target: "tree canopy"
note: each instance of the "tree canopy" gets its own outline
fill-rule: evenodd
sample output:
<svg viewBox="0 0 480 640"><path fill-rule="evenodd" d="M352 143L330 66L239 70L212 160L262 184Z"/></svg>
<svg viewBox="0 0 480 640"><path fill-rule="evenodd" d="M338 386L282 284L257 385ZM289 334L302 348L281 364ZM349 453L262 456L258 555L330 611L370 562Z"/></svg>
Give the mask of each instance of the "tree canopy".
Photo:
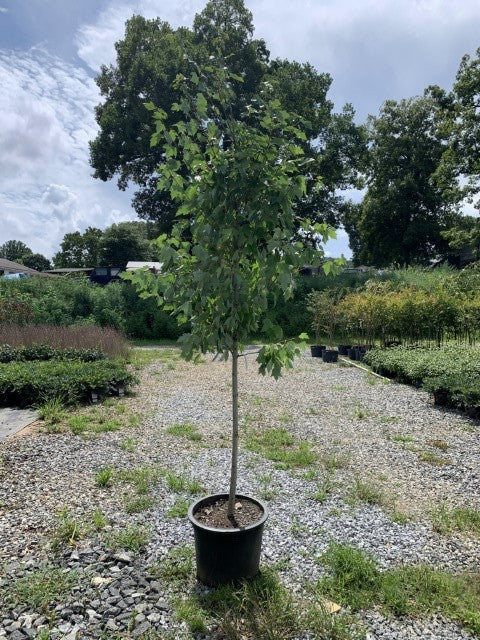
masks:
<svg viewBox="0 0 480 640"><path fill-rule="evenodd" d="M8 240L0 246L0 257L11 261L18 262L25 256L29 255L33 253L31 249L24 243L20 241L16 240Z"/></svg>
<svg viewBox="0 0 480 640"><path fill-rule="evenodd" d="M445 250L446 242L441 233L456 219L455 206L446 202L441 188L432 180L447 145L436 127L436 110L434 101L426 97L397 101L392 100L385 102L378 117L369 117L370 146L367 173L367 191L360 205L349 207L344 218L345 226L351 236L355 262L383 266L395 263L400 265L426 262Z"/></svg>
<svg viewBox="0 0 480 640"><path fill-rule="evenodd" d="M318 220L337 221L342 201L334 191L355 184L358 178L357 165L363 153L365 141L363 129L354 124L352 107L346 106L340 114L333 114L333 105L326 97L332 81L328 74L317 72L311 65L281 60L271 60L264 40L254 38L253 18L242 0L211 0L195 18L192 29L183 28L173 29L159 18L151 21L136 15L126 22L125 38L116 43L117 58L115 65L103 66L97 80L103 101L96 109L96 118L100 128L97 138L91 142L91 160L95 177L104 180L116 178L120 189L125 189L130 182L138 186L132 204L141 218L158 221L164 231L172 228L175 206L167 189L156 189L155 169L162 160L160 147L150 147L150 122L143 106L149 100L167 113L166 125L171 126L179 121L179 115L170 107L181 99L181 91L172 84L179 73L187 74L191 59L204 66L212 56L221 55L229 71L241 77L244 81L233 86L234 98L231 107L234 114L240 114L261 86L287 110L293 110L304 118L299 126L306 135L301 148L315 159L308 177L309 192L296 206L300 216L307 214ZM315 178L322 174L323 181L320 185Z"/></svg>

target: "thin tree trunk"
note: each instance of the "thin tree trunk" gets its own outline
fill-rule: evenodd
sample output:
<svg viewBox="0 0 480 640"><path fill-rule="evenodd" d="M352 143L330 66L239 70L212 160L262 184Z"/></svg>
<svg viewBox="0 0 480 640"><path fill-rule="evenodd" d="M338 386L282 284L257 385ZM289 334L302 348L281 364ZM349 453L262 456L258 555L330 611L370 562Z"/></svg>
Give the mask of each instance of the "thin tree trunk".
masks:
<svg viewBox="0 0 480 640"><path fill-rule="evenodd" d="M230 486L228 508L228 518L234 521L234 514L238 467L238 345L235 339L232 350L232 444L231 467Z"/></svg>

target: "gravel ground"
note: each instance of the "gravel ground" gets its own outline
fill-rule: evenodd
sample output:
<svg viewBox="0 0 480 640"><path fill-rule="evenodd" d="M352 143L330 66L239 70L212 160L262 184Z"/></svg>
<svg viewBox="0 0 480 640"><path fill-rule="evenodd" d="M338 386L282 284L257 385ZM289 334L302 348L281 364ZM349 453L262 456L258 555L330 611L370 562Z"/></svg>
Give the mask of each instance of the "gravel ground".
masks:
<svg viewBox="0 0 480 640"><path fill-rule="evenodd" d="M175 496L162 478L155 487L155 508L128 516L124 504L130 486L117 483L110 489L96 487L94 476L101 467L111 466L118 470L155 465L199 481L207 492L225 491L228 485L230 400L229 363L207 361L199 365L155 363L141 371L142 382L135 396L124 400L128 409L144 416L138 428L86 438L68 434L34 434L3 442L0 472L0 578L5 586L47 564L75 571L78 584L52 612L0 601L0 636L16 640L39 637L40 631L52 627L47 638L109 638L119 631L134 639L149 631L170 631L172 638L191 637L172 614L170 587L147 570L176 546L193 544L191 528L184 518L167 517ZM479 571L480 541L461 534L438 535L432 528L429 513L441 504L479 506L480 491L478 425L461 415L434 408L427 394L403 385L387 384L353 367L330 365L305 357L278 381L258 375L251 355L240 369L241 411L244 425L262 428L283 427L299 440L308 440L324 464L335 460L334 489L321 504L311 498L317 485L299 474L281 470L255 453L241 451L239 493L260 495L268 489L270 514L264 534L263 563L286 562L281 579L294 591L322 576L322 566L316 560L332 540L352 544L372 552L383 569L402 563L424 562L454 571ZM427 619L389 619L376 612L362 614L368 640L467 639L473 636L438 616ZM75 547L62 547L54 552L50 542L58 527L58 511L66 507L72 516L87 521L93 511L101 509L110 522L103 533L88 533ZM122 531L133 523L148 526L152 539L141 553L126 553L109 547L104 541L115 531ZM349 500L356 478L375 485L387 496L385 508ZM196 425L203 438L200 443L174 437L166 429L179 422ZM134 437L138 444L135 452L126 452L121 445L126 437ZM400 525L392 515L400 512L411 519Z"/></svg>

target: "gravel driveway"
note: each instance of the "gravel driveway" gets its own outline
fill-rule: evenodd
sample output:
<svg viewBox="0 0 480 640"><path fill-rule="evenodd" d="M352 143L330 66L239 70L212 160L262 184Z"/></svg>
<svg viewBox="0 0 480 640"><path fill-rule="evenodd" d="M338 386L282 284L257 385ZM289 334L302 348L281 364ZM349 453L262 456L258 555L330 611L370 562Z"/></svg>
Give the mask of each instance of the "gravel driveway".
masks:
<svg viewBox="0 0 480 640"><path fill-rule="evenodd" d="M0 636L17 640L31 638L50 625L50 638L107 638L128 629L126 637L140 637L149 630L172 632L172 638L191 637L171 613L169 588L147 570L176 546L193 544L190 527L184 518L167 517L176 498L162 478L154 488L155 507L130 515L124 510L129 483L101 489L93 481L98 470L111 465L116 471L158 467L200 482L207 492L225 491L228 486L230 414L229 363L207 361L198 365L158 362L141 371L142 382L135 396L123 401L129 410L143 415L140 427L85 438L68 433L31 435L2 444L0 473L0 561L4 587L46 565L74 571L78 584L55 608L53 618L31 605L0 602ZM241 451L239 492L260 495L268 492L270 513L264 537L263 563L283 562L282 580L293 589L322 576L322 566L315 560L333 540L353 544L373 553L384 569L402 563L425 562L454 571L479 571L480 542L460 532L441 535L432 528L431 513L443 505L480 507L480 452L477 422L433 406L427 394L406 386L384 382L351 366L329 365L305 356L278 381L258 375L251 355L239 369L243 438L250 428L283 428L300 441L308 441L319 459L318 474L324 478L329 467L332 489L321 503L312 499L316 484L302 471L282 470L256 452ZM422 638L456 639L473 637L453 623L440 618L391 620L374 611L362 614L369 639L410 640ZM51 537L58 529L58 512L65 508L80 521L101 509L109 523L103 533L89 532L75 545L52 550ZM149 527L150 541L141 553L125 553L106 548L104 537L133 523ZM383 496L381 506L353 499L357 482L376 488ZM202 441L179 438L167 432L168 426L192 424L202 436ZM127 438L135 441L135 448L124 445Z"/></svg>

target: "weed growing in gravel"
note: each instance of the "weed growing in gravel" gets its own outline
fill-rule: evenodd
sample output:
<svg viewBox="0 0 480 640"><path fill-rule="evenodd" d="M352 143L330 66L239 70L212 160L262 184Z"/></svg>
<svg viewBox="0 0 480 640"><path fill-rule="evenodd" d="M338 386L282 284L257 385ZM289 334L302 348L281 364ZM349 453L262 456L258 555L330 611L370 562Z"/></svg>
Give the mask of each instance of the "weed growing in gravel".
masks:
<svg viewBox="0 0 480 640"><path fill-rule="evenodd" d="M330 569L330 576L318 581L316 591L356 610L377 606L397 616L413 615L411 616L440 614L458 622L476 634L480 632L480 576L471 574L452 574L446 571L437 570L428 565L405 565L381 572L372 556L361 550L349 546L333 543L319 560Z"/></svg>
<svg viewBox="0 0 480 640"><path fill-rule="evenodd" d="M95 510L91 515L91 520L94 528L98 531L103 530L108 524L108 520L101 510Z"/></svg>
<svg viewBox="0 0 480 640"><path fill-rule="evenodd" d="M365 374L364 379L366 383L372 386L375 386L377 383L379 379L370 372L369 372Z"/></svg>
<svg viewBox="0 0 480 640"><path fill-rule="evenodd" d="M306 471L300 474L299 473L299 477L307 481L313 481L317 479L317 471L314 469L310 469Z"/></svg>
<svg viewBox="0 0 480 640"><path fill-rule="evenodd" d="M113 479L113 468L109 466L104 468L103 468L98 471L95 477L95 483L98 487L105 488L111 486Z"/></svg>
<svg viewBox="0 0 480 640"><path fill-rule="evenodd" d="M401 512L399 512L395 510L389 512L389 516L392 521L400 525L404 525L409 524L410 520L409 516Z"/></svg>
<svg viewBox="0 0 480 640"><path fill-rule="evenodd" d="M129 514L142 513L140 512L146 511L152 508L154 504L154 500L153 497L146 495L143 495L125 499L125 511Z"/></svg>
<svg viewBox="0 0 480 640"><path fill-rule="evenodd" d="M285 412L283 412L278 416L278 420L281 422L286 423L292 423L293 421L293 417L289 414Z"/></svg>
<svg viewBox="0 0 480 640"><path fill-rule="evenodd" d="M347 387L340 385L333 385L331 388L333 391L342 392L347 390Z"/></svg>
<svg viewBox="0 0 480 640"><path fill-rule="evenodd" d="M139 495L143 495L148 494L152 486L156 484L160 478L164 476L166 472L160 468L150 467L139 467L128 470L122 470L117 472L116 477L118 481L133 485L135 492Z"/></svg>
<svg viewBox="0 0 480 640"><path fill-rule="evenodd" d="M61 397L58 396L48 399L38 407L38 414L40 419L45 421L48 426L57 425L64 419L66 413L64 403Z"/></svg>
<svg viewBox="0 0 480 640"><path fill-rule="evenodd" d="M410 443L414 441L412 437L400 435L401 434L397 434L392 436L392 440L399 443Z"/></svg>
<svg viewBox="0 0 480 640"><path fill-rule="evenodd" d="M424 450L419 453L418 458L421 462L425 462L434 466L442 466L451 464L451 462L448 458L441 457L434 453L430 451Z"/></svg>
<svg viewBox="0 0 480 640"><path fill-rule="evenodd" d="M476 535L480 535L480 510L469 506L463 506L449 509L446 504L442 504L441 506L432 512L431 516L433 529L438 533L445 534L455 530L465 532Z"/></svg>
<svg viewBox="0 0 480 640"><path fill-rule="evenodd" d="M365 408L358 406L357 406L354 411L352 417L353 417L360 420L366 419L374 415L374 414Z"/></svg>
<svg viewBox="0 0 480 640"><path fill-rule="evenodd" d="M182 497L177 496L173 504L166 512L164 516L168 518L181 517L186 517L188 513L189 506L190 504L188 500Z"/></svg>
<svg viewBox="0 0 480 640"><path fill-rule="evenodd" d="M359 500L368 504L377 505L381 506L385 504L385 497L382 491L372 482L363 480L356 478L355 483L351 491L351 497L353 502Z"/></svg>
<svg viewBox="0 0 480 640"><path fill-rule="evenodd" d="M320 458L320 462L325 469L330 472L334 471L338 469L342 469L347 467L349 463L349 457L345 454L333 451L322 454Z"/></svg>
<svg viewBox="0 0 480 640"><path fill-rule="evenodd" d="M316 455L309 442L301 441L296 441L292 435L284 428L269 428L260 430L249 429L246 434L245 449L261 454L276 463L275 468L287 470L290 469L307 467L313 464L316 460Z"/></svg>
<svg viewBox="0 0 480 640"><path fill-rule="evenodd" d="M282 585L276 571L268 567L255 577L238 585L228 585L190 596L175 604L176 615L188 625L191 631L202 628L202 633L211 626L229 640L289 640L306 634L311 637L333 640L350 640L361 637L353 619L342 614L333 616L328 613L322 600L317 598L295 598L289 590Z"/></svg>
<svg viewBox="0 0 480 640"><path fill-rule="evenodd" d="M273 499L277 495L278 491L272 487L272 478L273 478L272 474L264 474L257 477L261 485L259 492L259 496L263 499L269 501Z"/></svg>
<svg viewBox="0 0 480 640"><path fill-rule="evenodd" d="M58 513L59 522L52 537L51 546L53 550L57 550L63 544L73 545L82 538L86 531L84 525L78 520L70 515L68 509L66 508Z"/></svg>
<svg viewBox="0 0 480 640"><path fill-rule="evenodd" d="M138 444L138 440L132 437L128 437L124 439L123 439L121 443L120 444L121 449L127 452L132 453L136 451Z"/></svg>
<svg viewBox="0 0 480 640"><path fill-rule="evenodd" d="M381 415L379 418L380 422L385 423L393 423L399 421L399 418L395 416L391 416Z"/></svg>
<svg viewBox="0 0 480 640"><path fill-rule="evenodd" d="M331 472L327 472L323 478L317 483L317 487L315 492L311 498L318 502L324 502L328 496L333 490L334 486L333 478L333 474Z"/></svg>
<svg viewBox="0 0 480 640"><path fill-rule="evenodd" d="M444 440L438 439L427 440L426 443L428 445L437 448L444 452L448 450L449 446Z"/></svg>
<svg viewBox="0 0 480 640"><path fill-rule="evenodd" d="M158 564L151 567L149 572L157 576L168 582L181 583L185 583L194 577L194 549L190 546L179 546L170 550L166 556Z"/></svg>
<svg viewBox="0 0 480 640"><path fill-rule="evenodd" d="M157 361L168 364L172 364L179 359L178 352L174 349L137 349L132 350L130 360L133 366L137 371Z"/></svg>
<svg viewBox="0 0 480 640"><path fill-rule="evenodd" d="M167 486L171 491L180 492L185 491L192 495L197 495L203 492L204 490L201 484L198 480L189 478L184 474L178 474L171 472L166 474L165 478L166 480Z"/></svg>
<svg viewBox="0 0 480 640"><path fill-rule="evenodd" d="M22 605L31 607L45 612L51 603L63 600L63 596L69 592L73 588L77 581L77 576L75 572L62 569L55 567L45 567L29 573L15 580L9 584L8 589L5 595L5 601L14 606Z"/></svg>
<svg viewBox="0 0 480 640"><path fill-rule="evenodd" d="M133 524L124 528L124 529L113 531L106 536L106 545L111 549L123 549L128 551L137 552L144 548L150 539L150 534L146 528L137 524Z"/></svg>
<svg viewBox="0 0 480 640"><path fill-rule="evenodd" d="M198 428L194 425L187 423L177 423L167 428L167 432L172 435L179 437L185 438L192 441L201 441L202 437L200 433L198 433Z"/></svg>

